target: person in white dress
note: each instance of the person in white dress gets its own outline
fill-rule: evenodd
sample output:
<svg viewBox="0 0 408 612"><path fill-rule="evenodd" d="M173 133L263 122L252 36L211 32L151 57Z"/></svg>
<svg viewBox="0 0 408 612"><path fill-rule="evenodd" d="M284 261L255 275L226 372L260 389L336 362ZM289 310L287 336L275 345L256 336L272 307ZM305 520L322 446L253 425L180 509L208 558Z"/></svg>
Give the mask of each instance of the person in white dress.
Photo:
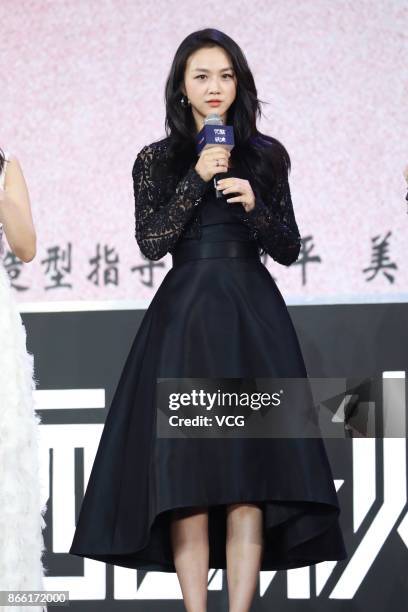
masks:
<svg viewBox="0 0 408 612"><path fill-rule="evenodd" d="M19 161L16 157L0 150L0 591L44 590L43 578L46 573L43 563L44 543L43 537L45 505L41 508L40 493L39 447L39 434L40 416L35 412L34 399L35 382L33 357L26 349L26 332L17 306L5 264L5 238L13 255L25 263L30 262L36 255L36 236L27 187ZM0 611L27 612L27 606L3 606L0 602ZM39 605L28 608L33 612L43 612L47 606Z"/></svg>

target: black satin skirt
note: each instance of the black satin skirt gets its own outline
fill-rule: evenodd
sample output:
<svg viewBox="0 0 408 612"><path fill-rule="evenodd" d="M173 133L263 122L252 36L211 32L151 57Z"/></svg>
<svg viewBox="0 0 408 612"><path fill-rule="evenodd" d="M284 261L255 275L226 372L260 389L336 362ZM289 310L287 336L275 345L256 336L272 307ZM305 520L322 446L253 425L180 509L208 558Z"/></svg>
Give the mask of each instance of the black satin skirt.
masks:
<svg viewBox="0 0 408 612"><path fill-rule="evenodd" d="M283 298L272 277L251 245L243 244L226 252L215 246L194 247L192 242L179 250L144 316L131 348L108 414L78 519L70 553L120 566L155 571L175 572L170 536L170 523L175 508L187 515L200 508L209 511L209 568L226 569L226 508L228 504L245 503L257 504L262 510L264 542L261 570L279 570L311 565L326 560L343 560L347 555L339 521L340 508L323 439L240 438L232 439L208 438L160 438L156 436L155 388L157 378L307 377L306 371L296 333Z"/></svg>

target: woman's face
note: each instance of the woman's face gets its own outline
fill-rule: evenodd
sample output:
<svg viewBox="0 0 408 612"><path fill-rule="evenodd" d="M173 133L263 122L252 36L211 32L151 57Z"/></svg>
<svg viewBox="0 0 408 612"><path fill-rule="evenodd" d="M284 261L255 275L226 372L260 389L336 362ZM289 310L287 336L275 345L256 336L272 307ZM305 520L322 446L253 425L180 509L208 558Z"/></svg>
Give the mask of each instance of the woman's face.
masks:
<svg viewBox="0 0 408 612"><path fill-rule="evenodd" d="M204 124L204 120L208 114L215 113L219 114L225 124L227 116L227 112L236 97L237 80L229 56L223 48L217 46L209 48L202 48L191 54L187 60L182 91L190 102L193 115L196 123L197 131L201 130ZM220 105L212 105L208 102L215 99L220 100Z"/></svg>

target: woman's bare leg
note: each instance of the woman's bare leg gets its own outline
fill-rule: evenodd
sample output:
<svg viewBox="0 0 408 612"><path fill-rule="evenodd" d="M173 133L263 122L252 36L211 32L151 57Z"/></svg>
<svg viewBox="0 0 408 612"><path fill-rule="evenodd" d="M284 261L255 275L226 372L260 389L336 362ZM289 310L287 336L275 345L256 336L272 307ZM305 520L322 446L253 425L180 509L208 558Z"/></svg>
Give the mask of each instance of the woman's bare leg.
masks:
<svg viewBox="0 0 408 612"><path fill-rule="evenodd" d="M258 582L263 549L263 516L262 509L255 504L234 504L227 506L227 540L226 545L228 590L229 600L229 612L249 612Z"/></svg>
<svg viewBox="0 0 408 612"><path fill-rule="evenodd" d="M190 514L185 517L183 511L174 510L171 522L171 539L175 566L183 596L184 602L187 612L206 612L207 604L207 594L209 563L208 518L208 509L189 509Z"/></svg>

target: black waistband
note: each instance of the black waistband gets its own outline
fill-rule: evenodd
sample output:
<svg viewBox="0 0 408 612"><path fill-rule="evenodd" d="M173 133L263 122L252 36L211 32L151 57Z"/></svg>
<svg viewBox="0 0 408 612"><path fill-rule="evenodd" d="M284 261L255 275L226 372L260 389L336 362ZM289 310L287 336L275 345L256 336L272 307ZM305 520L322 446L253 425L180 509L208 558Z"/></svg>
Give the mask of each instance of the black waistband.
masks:
<svg viewBox="0 0 408 612"><path fill-rule="evenodd" d="M255 257L260 258L257 244L253 242L225 241L221 242L207 242L201 243L197 241L191 242L179 245L172 254L173 266L177 265L186 261L197 259L216 258L230 257L232 258L237 257L242 258Z"/></svg>

